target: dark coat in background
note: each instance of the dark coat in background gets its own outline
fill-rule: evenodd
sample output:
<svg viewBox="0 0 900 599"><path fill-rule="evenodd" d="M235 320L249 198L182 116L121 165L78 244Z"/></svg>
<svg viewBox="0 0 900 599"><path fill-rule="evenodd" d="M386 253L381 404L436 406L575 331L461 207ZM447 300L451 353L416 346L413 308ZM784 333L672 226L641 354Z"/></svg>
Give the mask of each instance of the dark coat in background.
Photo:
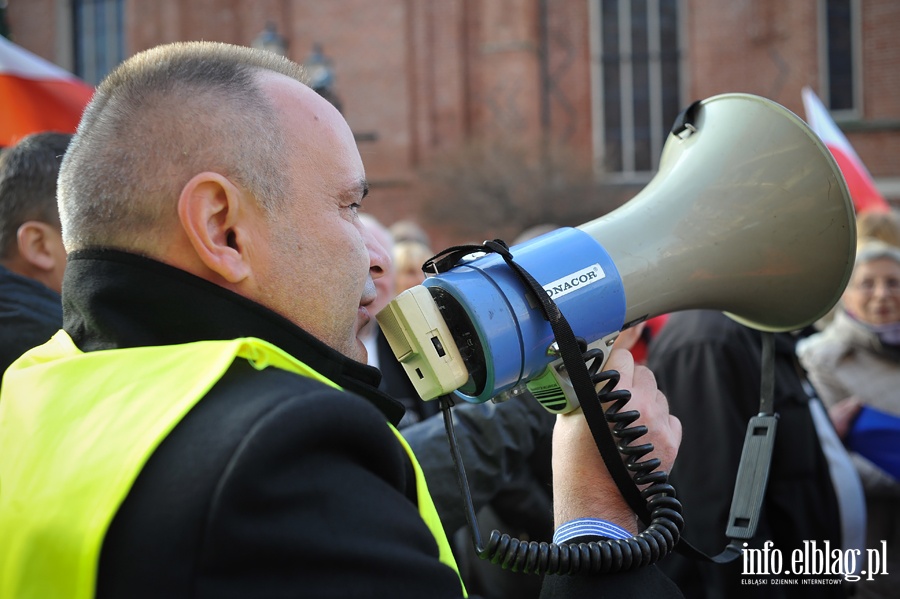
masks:
<svg viewBox="0 0 900 599"><path fill-rule="evenodd" d="M726 545L725 531L743 442L749 418L759 413L761 365L761 334L716 311L692 311L673 314L650 345L647 363L670 402L670 410L683 424L683 441L670 479L684 505L686 539L710 555L720 552ZM772 467L757 534L749 547L759 547L771 539L789 566L791 551L803 547L803 541L816 541L821 549L827 539L833 548L841 548L840 517L828 466L814 424L794 352L794 337L786 332L776 336L775 377L775 409L779 415ZM689 599L843 597L842 585L755 586L742 584L742 579L765 578L742 575L742 559L725 565L698 562L674 553L659 565L678 585Z"/></svg>
<svg viewBox="0 0 900 599"><path fill-rule="evenodd" d="M0 375L24 352L45 342L62 327L62 311L60 295L37 281L14 273L0 265Z"/></svg>

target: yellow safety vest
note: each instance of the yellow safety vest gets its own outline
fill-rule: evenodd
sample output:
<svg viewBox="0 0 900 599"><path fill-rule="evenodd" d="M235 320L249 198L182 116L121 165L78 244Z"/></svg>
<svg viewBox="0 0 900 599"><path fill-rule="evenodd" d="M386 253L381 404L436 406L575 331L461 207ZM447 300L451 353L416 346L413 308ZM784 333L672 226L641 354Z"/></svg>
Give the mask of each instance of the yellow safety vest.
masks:
<svg viewBox="0 0 900 599"><path fill-rule="evenodd" d="M256 368L276 367L315 379L336 388L340 387L274 345L252 338L82 353L64 331L59 331L51 340L25 354L6 371L0 396L0 597L20 599L62 597L86 599L94 595L101 545L109 524L147 460L166 436L225 373L236 358L246 359ZM419 465L402 436L391 426L415 466L419 512L438 542L441 561L459 572Z"/></svg>

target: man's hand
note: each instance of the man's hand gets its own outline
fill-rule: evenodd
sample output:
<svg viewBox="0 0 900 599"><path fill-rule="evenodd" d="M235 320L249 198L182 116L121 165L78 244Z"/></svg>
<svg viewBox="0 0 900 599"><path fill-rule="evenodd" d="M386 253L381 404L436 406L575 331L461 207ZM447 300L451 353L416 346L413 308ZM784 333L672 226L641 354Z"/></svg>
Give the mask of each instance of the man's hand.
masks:
<svg viewBox="0 0 900 599"><path fill-rule="evenodd" d="M604 464L582 412L578 410L558 417L554 430L552 455L555 521L557 525L578 518L598 518L610 521L632 532L637 533L636 517L625 501ZM681 441L682 429L680 421L669 413L667 399L658 389L654 375L646 367L636 366L629 351L614 348L604 369L618 371L621 379L615 389L628 389L633 396L623 410L638 410L642 416L631 426L646 425L649 431L635 443L653 443L654 451L643 459L655 457L661 460L661 470L670 471Z"/></svg>

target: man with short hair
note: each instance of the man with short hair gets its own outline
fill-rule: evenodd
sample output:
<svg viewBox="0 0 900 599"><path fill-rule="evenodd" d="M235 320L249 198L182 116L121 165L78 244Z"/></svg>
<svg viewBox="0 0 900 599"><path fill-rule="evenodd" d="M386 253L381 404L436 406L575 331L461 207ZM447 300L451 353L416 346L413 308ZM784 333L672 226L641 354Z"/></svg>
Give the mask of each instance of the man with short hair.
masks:
<svg viewBox="0 0 900 599"><path fill-rule="evenodd" d="M57 177L62 159L71 138L71 133L43 132L26 136L15 145L0 152L0 374L25 351L48 340L62 326L62 312L59 295L66 263L66 254L62 241L56 198Z"/></svg>
<svg viewBox="0 0 900 599"><path fill-rule="evenodd" d="M59 204L69 261L63 290L64 330L11 366L0 399L0 597L460 597L465 593L419 466L396 428L403 407L377 390L378 370L365 365L366 351L358 336L376 294L374 283L388 257L361 223L357 213L369 188L352 132L337 109L304 84L299 66L272 53L224 44L193 42L157 47L126 60L98 87L60 171ZM583 417L562 418L555 434L557 522L599 518L633 534L636 522L598 456ZM680 436L680 423L671 417L649 371L634 366L626 352L610 357L646 420L665 469L672 464ZM557 576L547 596L664 596L678 592L653 566L609 577Z"/></svg>

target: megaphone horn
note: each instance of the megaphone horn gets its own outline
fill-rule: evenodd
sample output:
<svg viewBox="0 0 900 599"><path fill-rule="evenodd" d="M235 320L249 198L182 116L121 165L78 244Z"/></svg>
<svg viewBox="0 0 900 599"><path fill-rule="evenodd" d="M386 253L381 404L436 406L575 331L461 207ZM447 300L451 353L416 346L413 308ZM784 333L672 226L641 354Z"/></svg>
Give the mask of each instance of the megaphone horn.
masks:
<svg viewBox="0 0 900 599"><path fill-rule="evenodd" d="M798 116L770 100L746 94L726 94L698 103L690 127L670 134L662 154L659 172L640 194L619 209L579 227L601 243L610 254L621 275L627 299L626 323L646 317L684 309L703 308L726 311L735 319L759 330L783 331L801 328L823 316L837 302L850 276L855 252L855 216L848 189L829 150Z"/></svg>
<svg viewBox="0 0 900 599"><path fill-rule="evenodd" d="M824 315L839 298L850 276L855 252L855 216L847 187L829 150L800 118L775 102L748 94L723 94L696 103L680 117L664 145L659 172L635 198L609 214L575 228L562 228L509 249L517 263L534 277L556 303L576 334L590 343L614 337L621 329L659 314L695 308L722 310L744 324L761 330L784 331L802 328ZM507 264L495 254L472 259L399 295L377 317L390 344L423 400L452 392L469 402L482 402L542 375L551 360L552 330Z"/></svg>

